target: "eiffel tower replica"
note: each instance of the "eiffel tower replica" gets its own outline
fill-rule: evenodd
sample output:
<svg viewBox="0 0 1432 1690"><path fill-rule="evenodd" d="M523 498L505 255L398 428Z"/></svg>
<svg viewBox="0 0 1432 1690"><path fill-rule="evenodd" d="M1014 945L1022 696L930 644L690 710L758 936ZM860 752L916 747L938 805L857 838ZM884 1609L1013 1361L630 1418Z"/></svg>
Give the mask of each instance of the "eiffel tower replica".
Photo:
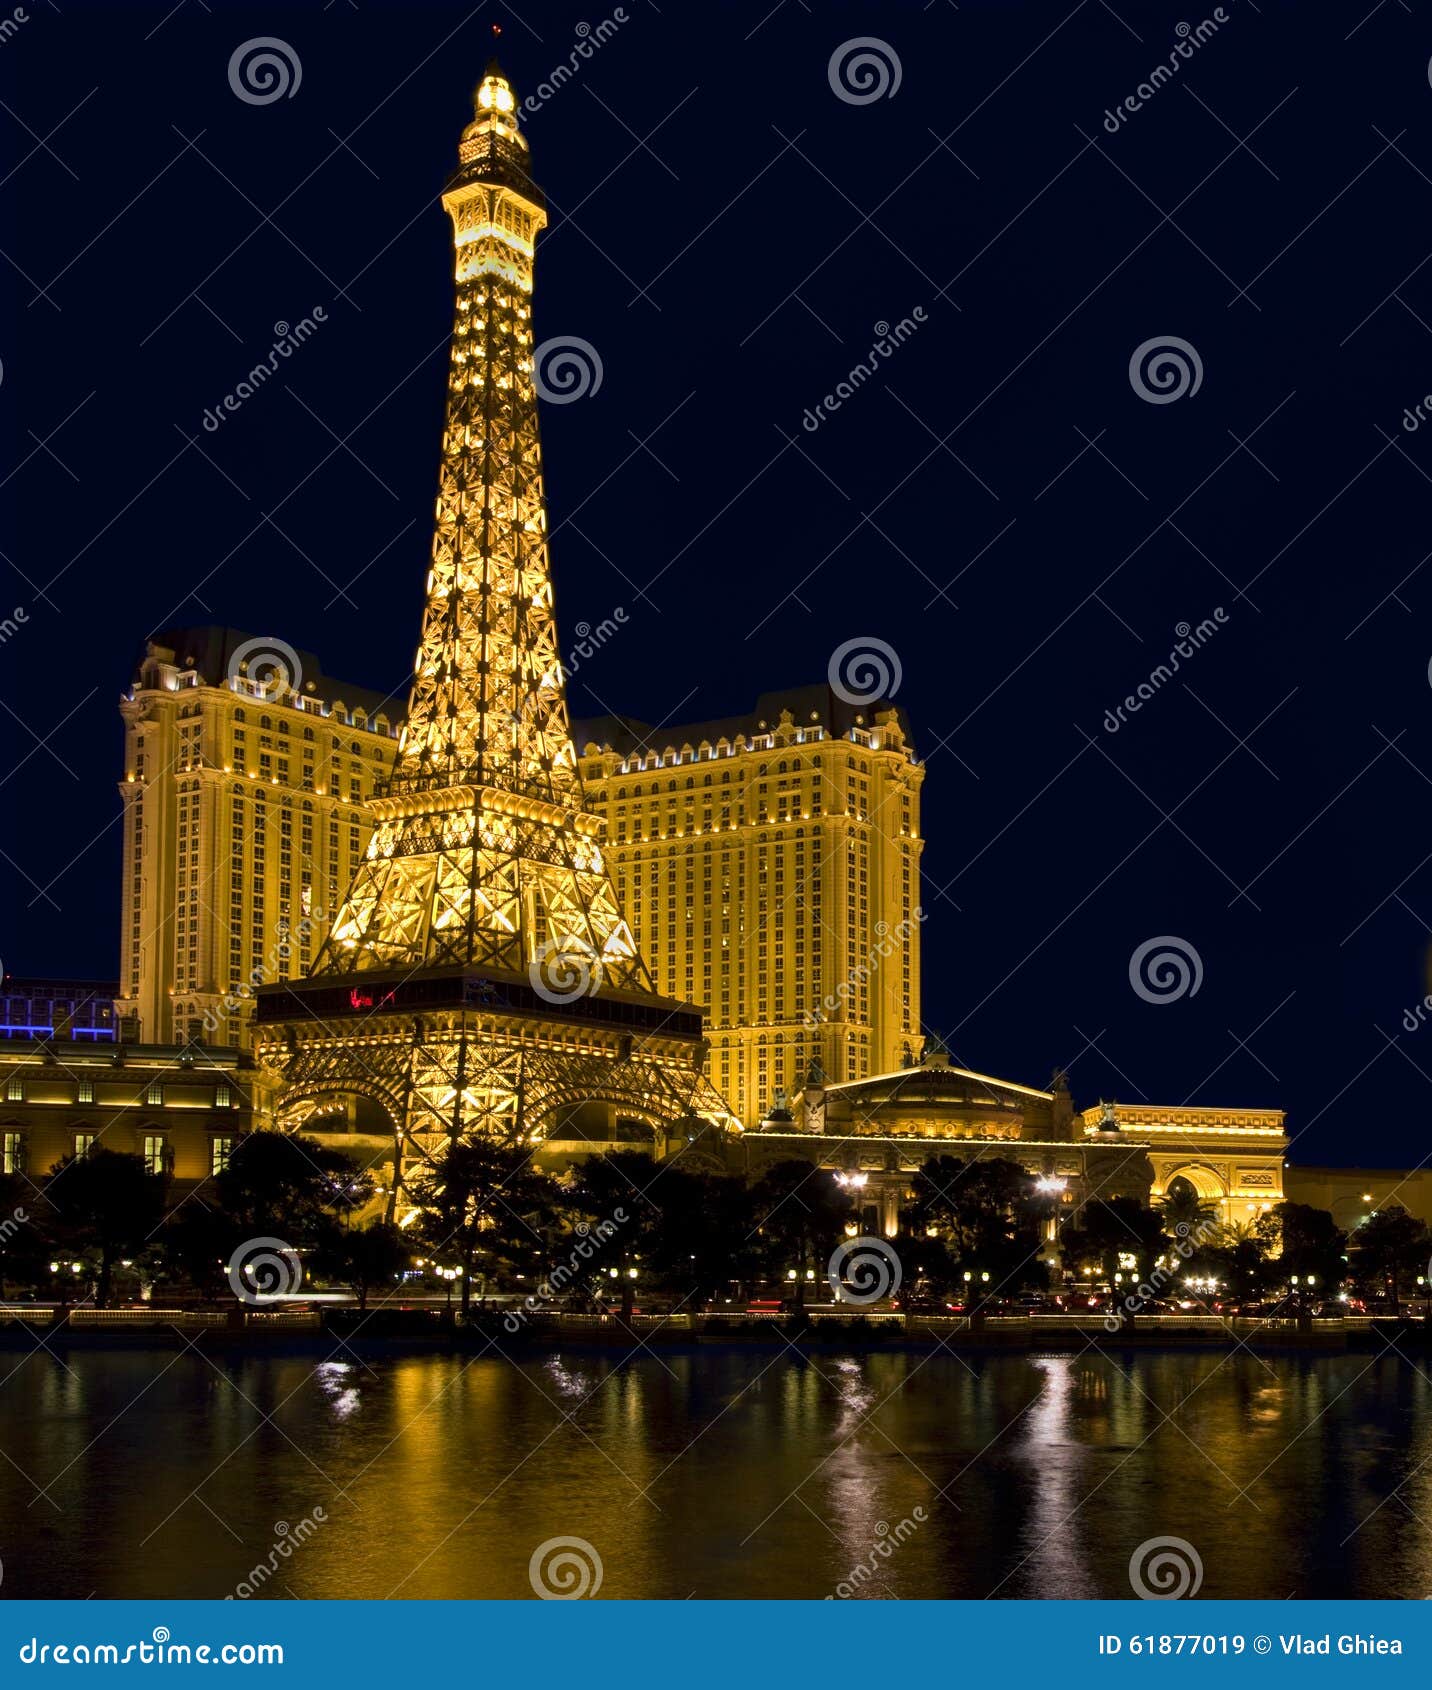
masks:
<svg viewBox="0 0 1432 1690"><path fill-rule="evenodd" d="M554 618L534 368L532 305L535 238L546 223L544 197L532 181L511 85L493 63L476 89L474 119L461 134L458 169L441 198L454 227L456 301L432 561L407 720L392 776L369 806L375 825L370 845L310 976L256 992L256 1049L280 1125L298 1127L352 1094L378 1101L395 1123L397 1190L452 1141L471 1137L522 1145L573 1134L567 1124L633 1117L656 1130L697 1116L720 1129L737 1124L706 1076L700 1009L658 996L617 900L600 844L604 823L585 809L568 719L564 671Z"/></svg>

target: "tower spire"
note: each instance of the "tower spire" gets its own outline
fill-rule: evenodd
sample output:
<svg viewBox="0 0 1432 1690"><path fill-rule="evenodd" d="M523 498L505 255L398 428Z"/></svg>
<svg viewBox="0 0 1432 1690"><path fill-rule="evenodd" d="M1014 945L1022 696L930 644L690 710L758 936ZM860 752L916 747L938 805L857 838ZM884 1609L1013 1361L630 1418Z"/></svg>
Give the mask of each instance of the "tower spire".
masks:
<svg viewBox="0 0 1432 1690"><path fill-rule="evenodd" d="M584 810L567 712L565 676L554 616L533 356L532 303L536 239L546 222L545 201L534 183L513 87L493 64L474 90L474 117L461 133L456 170L441 198L453 226L456 300L431 566L406 724L387 791L371 805L377 823L368 857L334 923L322 965L342 970L479 964L523 972L551 955L575 960L612 985L650 989L649 978L618 906L600 847L600 823Z"/></svg>
<svg viewBox="0 0 1432 1690"><path fill-rule="evenodd" d="M622 912L601 850L602 822L585 809L572 744L552 596L534 370L532 306L535 245L546 219L512 85L494 63L482 77L442 202L452 221L456 299L432 553L406 725L390 782L368 806L374 833L313 972L305 981L258 989L259 1060L276 1088L275 1112L284 1125L299 1126L332 1094L361 1094L389 1113L395 1129L395 1194L448 1143L465 1137L533 1141L577 1114L585 1134L623 1113L656 1127L698 1113L720 1123L734 1119L705 1077L700 1011L656 995Z"/></svg>

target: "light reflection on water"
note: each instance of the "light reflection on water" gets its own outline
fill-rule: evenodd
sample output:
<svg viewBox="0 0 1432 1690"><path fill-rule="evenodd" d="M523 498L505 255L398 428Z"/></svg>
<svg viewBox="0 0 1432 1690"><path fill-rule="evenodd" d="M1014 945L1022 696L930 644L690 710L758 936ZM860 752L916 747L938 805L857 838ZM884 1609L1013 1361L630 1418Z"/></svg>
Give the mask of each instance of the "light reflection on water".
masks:
<svg viewBox="0 0 1432 1690"><path fill-rule="evenodd" d="M1432 1385L1422 1370L1393 1356L1270 1357L1199 1353L969 1356L911 1351L842 1356L715 1346L643 1356L621 1367L605 1352L537 1354L523 1362L386 1349L189 1353L120 1345L1 1357L7 1462L0 1466L6 1596L224 1596L269 1552L276 1526L323 1509L327 1523L291 1555L266 1595L313 1598L527 1596L531 1552L554 1536L585 1537L603 1558L602 1597L824 1597L866 1561L878 1564L857 1592L865 1597L1126 1597L1129 1555L1148 1537L1174 1534L1193 1543L1204 1563L1204 1597L1426 1597L1432 1585ZM883 1557L871 1551L919 1508L926 1518Z"/></svg>

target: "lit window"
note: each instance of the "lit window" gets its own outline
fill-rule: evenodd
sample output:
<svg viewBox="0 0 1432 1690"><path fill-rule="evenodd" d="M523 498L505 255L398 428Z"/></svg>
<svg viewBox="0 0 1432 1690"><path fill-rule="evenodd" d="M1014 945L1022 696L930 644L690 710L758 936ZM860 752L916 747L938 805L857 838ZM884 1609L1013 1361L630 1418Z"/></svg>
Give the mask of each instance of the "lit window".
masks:
<svg viewBox="0 0 1432 1690"><path fill-rule="evenodd" d="M162 1134L149 1134L144 1137L143 1157L147 1170L152 1174L163 1174L166 1170L166 1144Z"/></svg>
<svg viewBox="0 0 1432 1690"><path fill-rule="evenodd" d="M228 1166L234 1143L232 1135L218 1135L213 1138L211 1145L211 1174L218 1175Z"/></svg>

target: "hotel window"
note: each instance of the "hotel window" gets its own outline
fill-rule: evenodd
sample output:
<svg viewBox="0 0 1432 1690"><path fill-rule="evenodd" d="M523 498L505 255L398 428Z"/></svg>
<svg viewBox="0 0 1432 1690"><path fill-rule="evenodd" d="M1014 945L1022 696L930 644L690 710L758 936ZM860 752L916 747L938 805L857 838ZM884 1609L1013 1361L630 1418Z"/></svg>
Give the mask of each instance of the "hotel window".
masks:
<svg viewBox="0 0 1432 1690"><path fill-rule="evenodd" d="M77 1132L74 1136L74 1153L76 1157L87 1156L97 1143L97 1134L85 1132Z"/></svg>
<svg viewBox="0 0 1432 1690"><path fill-rule="evenodd" d="M25 1172L25 1159L24 1136L19 1130L6 1130L3 1135L3 1144L0 1148L0 1160L3 1164L3 1174L8 1175L17 1175Z"/></svg>
<svg viewBox="0 0 1432 1690"><path fill-rule="evenodd" d="M83 1104L92 1104L94 1100L94 1087L92 1078L83 1077L77 1080L77 1102Z"/></svg>
<svg viewBox="0 0 1432 1690"><path fill-rule="evenodd" d="M231 1106L231 1089L227 1082L219 1082L215 1088L215 1106L219 1108L227 1108Z"/></svg>
<svg viewBox="0 0 1432 1690"><path fill-rule="evenodd" d="M151 1174L163 1174L166 1170L166 1143L162 1134L147 1134L144 1138L143 1158L147 1169Z"/></svg>
<svg viewBox="0 0 1432 1690"><path fill-rule="evenodd" d="M213 1176L222 1173L228 1166L234 1143L233 1135L218 1135L211 1140L211 1162L210 1171Z"/></svg>
<svg viewBox="0 0 1432 1690"><path fill-rule="evenodd" d="M164 1101L164 1089L161 1081L154 1079L149 1082L146 1091L145 1102L150 1105L162 1106Z"/></svg>
<svg viewBox="0 0 1432 1690"><path fill-rule="evenodd" d="M7 1100L13 1102L23 1101L23 1082L21 1078L13 1075L7 1082Z"/></svg>

